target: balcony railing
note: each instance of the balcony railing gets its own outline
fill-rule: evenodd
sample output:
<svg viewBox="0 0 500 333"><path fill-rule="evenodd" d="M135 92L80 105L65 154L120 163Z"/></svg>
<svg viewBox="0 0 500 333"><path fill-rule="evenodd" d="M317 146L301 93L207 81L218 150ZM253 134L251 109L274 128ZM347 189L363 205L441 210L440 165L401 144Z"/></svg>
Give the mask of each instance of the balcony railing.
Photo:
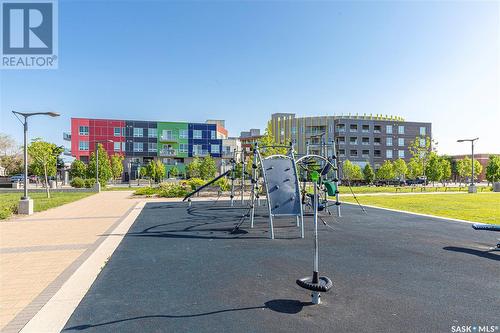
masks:
<svg viewBox="0 0 500 333"><path fill-rule="evenodd" d="M368 141L364 141L363 140L362 145L370 145L370 142Z"/></svg>
<svg viewBox="0 0 500 333"><path fill-rule="evenodd" d="M208 150L196 150L198 151L193 151L193 156L207 156L208 154Z"/></svg>
<svg viewBox="0 0 500 333"><path fill-rule="evenodd" d="M160 151L160 155L163 156L176 156L177 154L177 150L175 149L161 149Z"/></svg>
<svg viewBox="0 0 500 333"><path fill-rule="evenodd" d="M177 141L177 136L173 135L161 135L160 140L163 141Z"/></svg>

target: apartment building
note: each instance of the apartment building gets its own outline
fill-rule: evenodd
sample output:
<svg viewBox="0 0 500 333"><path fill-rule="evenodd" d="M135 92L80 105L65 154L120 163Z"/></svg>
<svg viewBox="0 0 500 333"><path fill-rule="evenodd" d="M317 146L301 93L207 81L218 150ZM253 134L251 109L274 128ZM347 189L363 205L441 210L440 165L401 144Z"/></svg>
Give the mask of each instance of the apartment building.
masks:
<svg viewBox="0 0 500 333"><path fill-rule="evenodd" d="M213 156L220 167L223 153L223 140L227 139L227 130L221 126L221 120L204 123L171 122L155 121L115 120L106 119L71 118L71 134L64 133L64 139L71 141L71 156L88 163L90 153L95 151L97 143L101 143L109 155L118 154L124 156L124 176L125 180L136 178L138 167L148 164L152 160L160 160L165 164L167 172L175 166L180 173L185 173L185 166L195 157Z"/></svg>
<svg viewBox="0 0 500 333"><path fill-rule="evenodd" d="M407 161L412 157L408 149L409 145L418 137L423 145L425 137L432 137L431 128L431 123L425 122L412 122L406 121L401 117L394 116L372 115L343 115L304 117L297 117L292 113L274 113L271 118L271 124L276 142L285 144L293 141L299 154L305 154L307 143L318 144L325 140L325 142L335 142L340 162L347 159L363 167L368 163L377 168L386 160L393 160L401 158ZM312 147L309 153L319 153L318 148Z"/></svg>

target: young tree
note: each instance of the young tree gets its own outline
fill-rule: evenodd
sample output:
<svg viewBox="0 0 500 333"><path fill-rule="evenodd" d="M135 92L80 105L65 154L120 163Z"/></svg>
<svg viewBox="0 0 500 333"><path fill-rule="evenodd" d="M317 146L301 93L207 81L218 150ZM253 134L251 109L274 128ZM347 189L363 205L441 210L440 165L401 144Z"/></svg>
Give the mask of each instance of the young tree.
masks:
<svg viewBox="0 0 500 333"><path fill-rule="evenodd" d="M450 180L452 173L452 168L450 160L446 157L441 157L440 161L443 174L442 176L443 186L446 181Z"/></svg>
<svg viewBox="0 0 500 333"><path fill-rule="evenodd" d="M400 158L400 159L395 160L393 164L393 168L395 175L400 181L403 180L408 170L408 168L405 161L404 160Z"/></svg>
<svg viewBox="0 0 500 333"><path fill-rule="evenodd" d="M160 182L165 178L166 174L166 170L165 166L162 161L158 160L155 162L156 166L156 181L159 182Z"/></svg>
<svg viewBox="0 0 500 333"><path fill-rule="evenodd" d="M146 174L149 179L150 187L153 180L156 181L157 165L155 161L150 161L150 162L146 167Z"/></svg>
<svg viewBox="0 0 500 333"><path fill-rule="evenodd" d="M395 174L394 170L393 165L390 160L386 160L382 165L377 171L376 174L376 178L380 180L390 180L395 178Z"/></svg>
<svg viewBox="0 0 500 333"><path fill-rule="evenodd" d="M360 166L356 164L354 164L348 160L343 161L343 169L342 167L343 175L343 179L350 181L363 179L363 175Z"/></svg>
<svg viewBox="0 0 500 333"><path fill-rule="evenodd" d="M179 175L179 169L178 171L177 166L176 168L175 166L171 168L170 171L170 176L175 178L176 177Z"/></svg>
<svg viewBox="0 0 500 333"><path fill-rule="evenodd" d="M70 169L69 173L72 179L77 177L82 179L86 178L87 172L87 166L84 162L75 159L72 163Z"/></svg>
<svg viewBox="0 0 500 333"><path fill-rule="evenodd" d="M258 145L261 146L265 146L266 148L261 151L261 155L264 157L277 154L286 154L287 152L287 148L277 147L271 147L274 145L280 145L289 144L287 143L282 143L276 142L274 136L271 122L269 121L267 124L265 132L263 136L263 137L258 140Z"/></svg>
<svg viewBox="0 0 500 333"><path fill-rule="evenodd" d="M122 176L124 168L123 167L123 163L124 157L120 155L114 154L116 155L111 156L110 162L111 164L112 178L115 180L120 179Z"/></svg>
<svg viewBox="0 0 500 333"><path fill-rule="evenodd" d="M206 156L208 157L203 158L200 165L200 177L204 180L209 180L214 178L217 172L217 169L215 161L211 156Z"/></svg>
<svg viewBox="0 0 500 333"><path fill-rule="evenodd" d="M106 150L105 150L101 144L98 144L98 171L99 181L101 186L105 186L108 181L112 178L113 174L112 172L110 160ZM96 178L96 155L93 151L90 156L89 163L87 169L87 178Z"/></svg>
<svg viewBox="0 0 500 333"><path fill-rule="evenodd" d="M427 166L426 164L426 173L428 180L432 181L434 186L434 182L439 181L442 179L443 175L442 165L441 160L437 154L433 152L429 155Z"/></svg>
<svg viewBox="0 0 500 333"><path fill-rule="evenodd" d="M414 158L411 158L407 165L407 172L406 174L407 178L411 179L415 179L423 174L422 167L421 163L419 163L418 159Z"/></svg>
<svg viewBox="0 0 500 333"><path fill-rule="evenodd" d="M494 183L500 181L500 156L496 155L491 155L490 154L488 163L486 169L486 178L489 183Z"/></svg>
<svg viewBox="0 0 500 333"><path fill-rule="evenodd" d="M0 155L3 156L17 155L20 151L19 146L16 142L10 135L6 134L0 133Z"/></svg>
<svg viewBox="0 0 500 333"><path fill-rule="evenodd" d="M457 167L459 175L464 180L468 178L472 181L471 177L472 171L472 164L471 159L467 156L462 159L457 161ZM478 177L482 171L482 166L479 161L478 162L475 158L474 163L474 178Z"/></svg>
<svg viewBox="0 0 500 333"><path fill-rule="evenodd" d="M57 158L54 154L54 150L58 147L55 144L43 141L40 139L34 139L32 143L28 147L28 153L31 159L31 163L30 167L33 173L38 176L44 176L47 198L50 198L50 193L48 181L48 176L55 176L56 172L56 168Z"/></svg>
<svg viewBox="0 0 500 333"><path fill-rule="evenodd" d="M186 171L188 179L189 178L201 178L200 170L201 162L199 158L198 157L194 157L194 158L186 167Z"/></svg>
<svg viewBox="0 0 500 333"><path fill-rule="evenodd" d="M374 180L375 176L375 174L372 168L369 163L367 163L364 168L363 171L364 180L368 183L366 184L372 184Z"/></svg>
<svg viewBox="0 0 500 333"><path fill-rule="evenodd" d="M427 162L432 151L432 142L433 140L429 137L422 138L417 136L414 141L411 142L408 148L413 157L421 166L422 171L424 176L426 176L426 168Z"/></svg>

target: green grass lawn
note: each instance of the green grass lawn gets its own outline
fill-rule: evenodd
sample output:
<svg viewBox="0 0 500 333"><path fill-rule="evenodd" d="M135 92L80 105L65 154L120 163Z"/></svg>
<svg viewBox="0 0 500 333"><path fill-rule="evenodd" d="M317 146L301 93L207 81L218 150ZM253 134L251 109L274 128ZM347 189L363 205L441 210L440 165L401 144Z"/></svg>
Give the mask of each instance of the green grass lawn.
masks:
<svg viewBox="0 0 500 333"><path fill-rule="evenodd" d="M358 196L359 203L363 204L426 214L492 224L500 224L500 193L483 193L475 194L441 194L406 195ZM348 196L344 196L340 198L343 201L355 203L354 197Z"/></svg>
<svg viewBox="0 0 500 333"><path fill-rule="evenodd" d="M57 192L51 193L51 199L46 198L46 193L29 193L30 198L34 200L34 212L42 211L68 203L96 194L92 192ZM5 219L11 216L17 209L17 205L22 193L0 193L0 219Z"/></svg>
<svg viewBox="0 0 500 333"><path fill-rule="evenodd" d="M422 187L420 186L413 187L409 186L398 187L394 186L353 186L352 189L355 194L376 193L415 193L422 192ZM468 190L466 186L458 187L437 187L437 186L433 188L431 187L426 187L424 192L456 192L460 191L465 192ZM340 193L350 193L350 190L348 186L339 186ZM491 186L487 187L478 187L478 192L487 192L492 190Z"/></svg>

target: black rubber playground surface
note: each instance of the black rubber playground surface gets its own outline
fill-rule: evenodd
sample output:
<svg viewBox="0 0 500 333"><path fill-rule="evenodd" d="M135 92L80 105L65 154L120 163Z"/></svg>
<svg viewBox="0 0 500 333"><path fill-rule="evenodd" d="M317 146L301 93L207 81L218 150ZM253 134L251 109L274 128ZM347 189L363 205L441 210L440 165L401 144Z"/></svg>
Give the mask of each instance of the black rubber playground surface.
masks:
<svg viewBox="0 0 500 333"><path fill-rule="evenodd" d="M500 326L500 251L487 251L495 244L498 233L474 231L469 224L423 217L368 208L366 215L356 206L342 205L343 217L335 221L327 220L335 230L320 224L320 273L330 277L334 284L332 291L322 294L323 305L311 305L309 293L296 285L295 280L312 273L312 218L306 218L306 239L297 238L300 232L289 219L276 219L275 240L269 240L264 208L258 211L256 227L252 230L246 222L241 233L233 234L228 233L246 210L228 210L212 209L228 203L195 202L189 214L184 203L148 203L67 323L64 331L111 332L452 332L452 326L477 325Z"/></svg>

